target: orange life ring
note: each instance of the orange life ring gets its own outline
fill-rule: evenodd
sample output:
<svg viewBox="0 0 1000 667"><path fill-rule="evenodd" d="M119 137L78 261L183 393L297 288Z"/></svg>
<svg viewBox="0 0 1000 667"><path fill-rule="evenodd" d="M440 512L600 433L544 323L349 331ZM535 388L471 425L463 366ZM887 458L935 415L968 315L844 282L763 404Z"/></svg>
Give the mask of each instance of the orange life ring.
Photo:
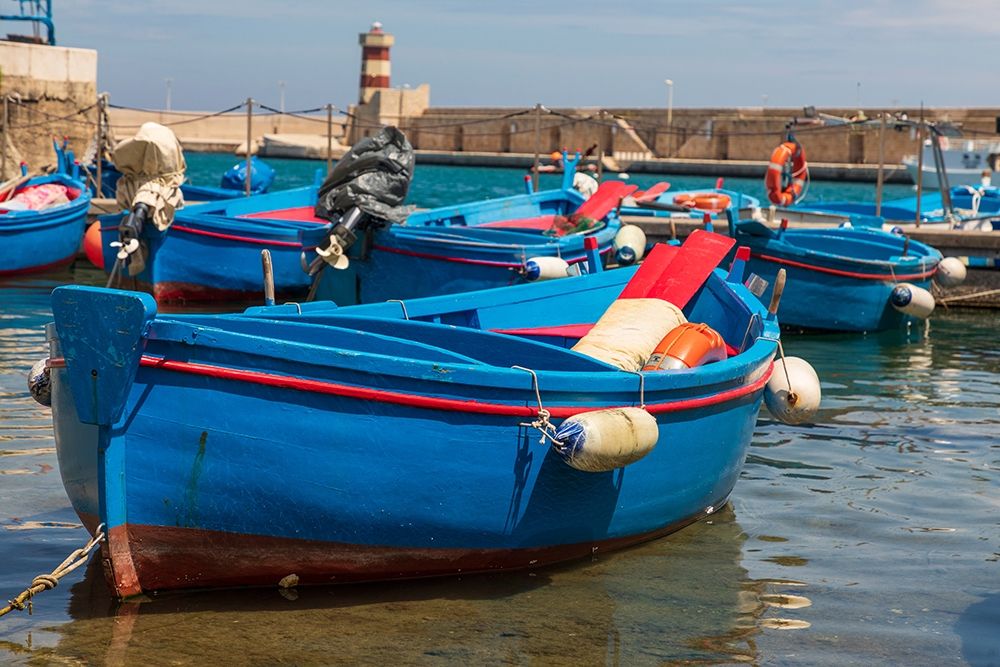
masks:
<svg viewBox="0 0 1000 667"><path fill-rule="evenodd" d="M682 193L675 196L673 200L675 204L686 206L695 209L703 210L709 212L720 212L726 209L731 204L731 198L727 195L722 193L708 192L702 193Z"/></svg>
<svg viewBox="0 0 1000 667"><path fill-rule="evenodd" d="M774 204L784 206L792 205L802 196L808 172L804 149L797 142L785 141L772 152L767 172L765 178L765 183L769 200ZM785 166L791 159L791 181L787 186L783 186L783 175Z"/></svg>

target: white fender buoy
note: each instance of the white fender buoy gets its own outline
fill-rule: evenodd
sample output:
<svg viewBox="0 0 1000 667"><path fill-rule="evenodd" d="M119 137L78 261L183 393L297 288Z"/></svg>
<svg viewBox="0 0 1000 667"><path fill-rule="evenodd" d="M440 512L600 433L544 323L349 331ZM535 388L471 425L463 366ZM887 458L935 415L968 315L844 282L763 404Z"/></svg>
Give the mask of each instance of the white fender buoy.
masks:
<svg viewBox="0 0 1000 667"><path fill-rule="evenodd" d="M659 430L655 418L643 408L628 407L592 411L573 416L562 423L553 436L558 444L553 444L553 449L573 468L586 472L606 472L628 465L644 457L655 447L659 436Z"/></svg>
<svg viewBox="0 0 1000 667"><path fill-rule="evenodd" d="M935 301L933 295L925 289L909 283L899 283L893 289L890 296L890 303L897 310L912 317L927 318L932 313L935 307Z"/></svg>
<svg viewBox="0 0 1000 667"><path fill-rule="evenodd" d="M566 261L559 257L549 256L530 257L525 263L523 275L526 280L531 281L547 280L567 277L569 274L569 265Z"/></svg>
<svg viewBox="0 0 1000 667"><path fill-rule="evenodd" d="M962 284L966 278L967 274L967 270L965 265L962 261L955 257L946 257L939 262L934 279L941 287L952 287Z"/></svg>
<svg viewBox="0 0 1000 667"><path fill-rule="evenodd" d="M642 229L635 225L626 225L622 226L616 234L613 242L613 246L616 252L616 260L619 265L628 266L640 261L644 256L646 245L646 236Z"/></svg>
<svg viewBox="0 0 1000 667"><path fill-rule="evenodd" d="M50 371L47 365L47 359L42 359L34 363L27 376L27 383L29 391L32 397L40 404L47 407L51 407L51 392Z"/></svg>
<svg viewBox="0 0 1000 667"><path fill-rule="evenodd" d="M773 372L764 390L764 399L770 413L781 422L792 425L810 422L817 412L821 401L821 390L819 378L812 366L804 359L796 357L786 357L775 361Z"/></svg>

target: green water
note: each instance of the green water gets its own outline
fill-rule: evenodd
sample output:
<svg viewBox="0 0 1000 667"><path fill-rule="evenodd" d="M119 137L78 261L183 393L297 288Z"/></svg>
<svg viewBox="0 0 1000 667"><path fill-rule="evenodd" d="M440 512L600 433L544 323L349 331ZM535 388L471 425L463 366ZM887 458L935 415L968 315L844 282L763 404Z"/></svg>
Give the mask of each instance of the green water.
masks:
<svg viewBox="0 0 1000 667"><path fill-rule="evenodd" d="M763 664L770 665L1000 665L1000 351L997 313L941 309L925 327L873 335L785 336L786 353L810 359L823 381L824 403L815 427L790 427L761 414L748 461L727 509L670 537L596 560L529 573L383 585L169 595L139 603L119 604L110 600L97 560L36 599L34 611L0 618L0 662L19 664L122 665L524 664L555 665ZM42 277L0 283L0 598L11 597L85 541L85 534L68 504L57 471L49 412L30 399L23 379L33 361L45 355L42 326L49 318L48 291L61 282L100 282L97 272L80 267ZM520 179L517 171L420 167L412 190L415 203L427 205L477 198L487 188L516 193Z"/></svg>

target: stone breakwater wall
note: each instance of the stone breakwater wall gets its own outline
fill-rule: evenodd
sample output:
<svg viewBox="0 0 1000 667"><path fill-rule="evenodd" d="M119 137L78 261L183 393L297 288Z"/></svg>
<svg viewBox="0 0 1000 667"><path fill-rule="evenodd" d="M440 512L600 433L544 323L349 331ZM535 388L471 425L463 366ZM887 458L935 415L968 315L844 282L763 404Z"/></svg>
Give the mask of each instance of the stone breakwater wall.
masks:
<svg viewBox="0 0 1000 667"><path fill-rule="evenodd" d="M0 100L5 101L0 107L0 180L14 176L22 160L27 162L33 171L56 162L51 139L66 137L78 155L84 152L94 134L96 111L97 52L92 50L0 41Z"/></svg>
<svg viewBox="0 0 1000 667"><path fill-rule="evenodd" d="M555 109L537 115L539 150L544 154L561 149L584 150L595 144L607 155L625 163L653 158L766 161L774 148L783 138L787 122L802 115L802 109L746 109L730 108L674 109L668 125L666 109L597 108L593 109ZM418 149L437 151L466 151L500 153L534 153L536 142L536 111L504 108L429 108L418 116L403 119L403 128ZM879 158L879 130L877 126L847 126L823 127L800 125L794 130L812 162L877 166ZM925 109L926 119L955 122L972 137L1000 140L995 131L1000 109L963 109ZM905 155L917 154L918 141L915 131L888 129L884 136L885 164L899 164ZM818 111L841 117L856 117L858 110L832 108ZM906 112L911 119L917 118L919 109L895 109L891 112ZM864 116L875 118L880 109L864 109Z"/></svg>

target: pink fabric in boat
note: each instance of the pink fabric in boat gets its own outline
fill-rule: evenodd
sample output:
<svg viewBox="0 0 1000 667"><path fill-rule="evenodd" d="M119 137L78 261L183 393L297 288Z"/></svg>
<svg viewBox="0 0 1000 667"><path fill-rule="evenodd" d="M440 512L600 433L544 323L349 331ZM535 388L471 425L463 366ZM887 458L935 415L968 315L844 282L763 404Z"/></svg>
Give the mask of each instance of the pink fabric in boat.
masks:
<svg viewBox="0 0 1000 667"><path fill-rule="evenodd" d="M47 183L40 185L27 187L20 190L4 204L10 204L14 203L18 204L17 209L26 210L41 210L70 202L69 190L66 186L54 183Z"/></svg>
<svg viewBox="0 0 1000 667"><path fill-rule="evenodd" d="M302 206L271 211L264 211L236 216L239 218L262 219L262 218L312 223L325 225L331 222L315 215L313 206Z"/></svg>

